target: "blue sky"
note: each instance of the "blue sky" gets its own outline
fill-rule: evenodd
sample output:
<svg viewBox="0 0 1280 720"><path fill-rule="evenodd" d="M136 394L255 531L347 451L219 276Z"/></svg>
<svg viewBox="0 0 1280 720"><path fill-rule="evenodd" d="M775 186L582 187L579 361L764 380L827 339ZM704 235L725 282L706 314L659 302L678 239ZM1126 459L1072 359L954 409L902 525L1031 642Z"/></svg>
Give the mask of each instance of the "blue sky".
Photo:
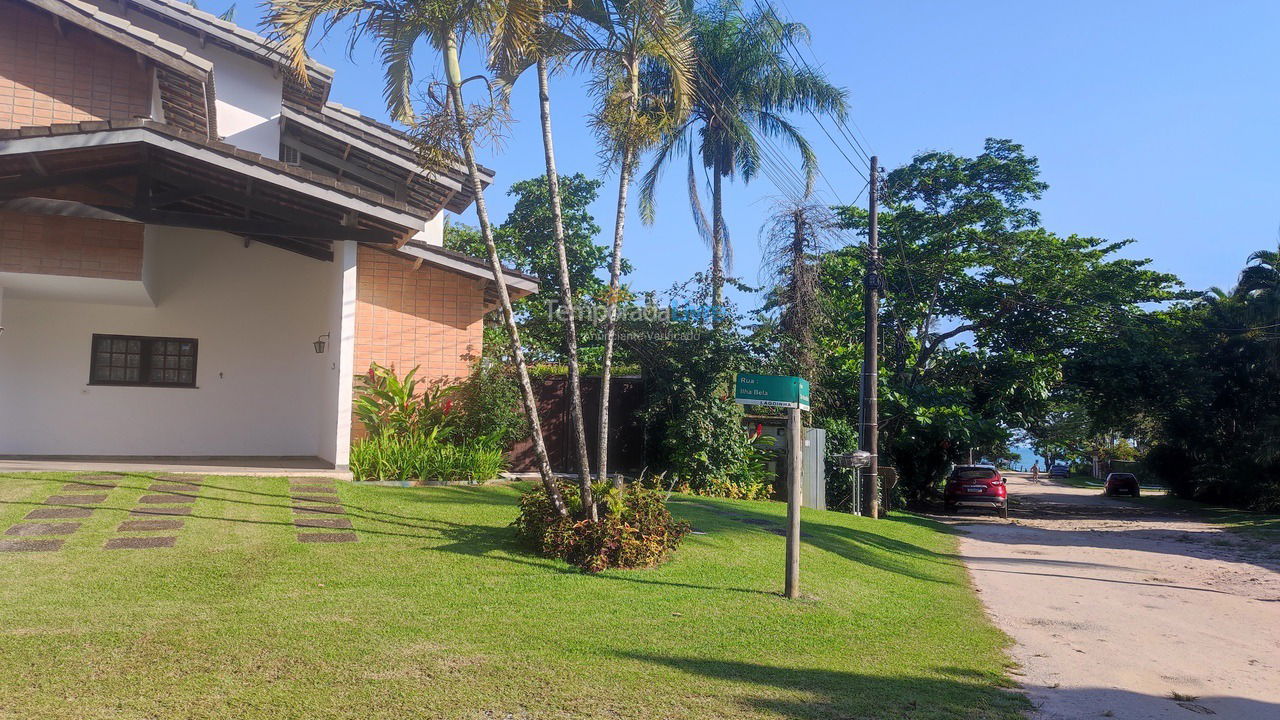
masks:
<svg viewBox="0 0 1280 720"><path fill-rule="evenodd" d="M1046 227L1057 232L1136 240L1128 255L1153 258L1155 268L1178 274L1190 288L1231 285L1250 251L1276 246L1280 221L1279 62L1280 4L1268 1L1220 3L1168 2L845 2L841 0L785 0L776 3L783 14L810 25L811 52L835 83L849 90L853 118L882 165L892 169L925 149L976 155L987 136L1012 138L1038 157L1049 189L1039 207ZM693 232L680 165L665 177L655 225L642 226L632 206L625 253L637 267L630 280L637 289L661 289L707 266L708 252ZM611 238L616 174L601 166L584 118L590 107L582 77L564 76L553 81L553 110L560 171L606 177L595 211L604 242ZM544 172L532 76L521 80L514 98L515 125L501 150L483 149L481 162L497 170L498 184L489 194L491 213L499 223L512 205L505 192L510 183ZM761 176L750 185L728 185L726 211L736 250L736 274L751 283L758 279L759 252L757 232L779 190ZM338 69L332 99L383 119L380 70L367 44L348 59L342 39L334 37L312 50L318 60ZM837 192L819 184L827 199L852 200L865 183L809 118L796 118L820 152L824 172ZM241 1L237 22L257 27L259 12ZM437 71L433 55L425 48L417 69L424 78ZM201 2L202 9L220 13L230 2Z"/></svg>

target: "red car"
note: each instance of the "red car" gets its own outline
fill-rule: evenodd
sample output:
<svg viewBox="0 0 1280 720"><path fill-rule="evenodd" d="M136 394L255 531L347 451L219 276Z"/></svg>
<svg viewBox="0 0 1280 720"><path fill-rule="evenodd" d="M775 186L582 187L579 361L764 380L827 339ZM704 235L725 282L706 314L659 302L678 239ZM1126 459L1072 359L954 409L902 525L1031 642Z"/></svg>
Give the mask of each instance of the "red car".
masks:
<svg viewBox="0 0 1280 720"><path fill-rule="evenodd" d="M988 465L959 465L954 468L947 480L944 492L945 511L951 515L961 508L979 508L995 510L1001 518L1008 518L1008 504L1007 489L1003 478L995 467Z"/></svg>
<svg viewBox="0 0 1280 720"><path fill-rule="evenodd" d="M1133 497L1140 497L1140 492L1139 481L1133 473L1109 473L1105 481L1104 488L1104 495L1111 496L1121 494L1127 494Z"/></svg>

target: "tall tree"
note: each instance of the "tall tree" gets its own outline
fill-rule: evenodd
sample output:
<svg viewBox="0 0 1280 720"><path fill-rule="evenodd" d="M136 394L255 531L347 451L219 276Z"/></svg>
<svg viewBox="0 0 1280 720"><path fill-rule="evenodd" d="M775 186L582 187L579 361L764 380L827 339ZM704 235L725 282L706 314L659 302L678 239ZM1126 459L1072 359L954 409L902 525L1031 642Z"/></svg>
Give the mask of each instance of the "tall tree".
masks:
<svg viewBox="0 0 1280 720"><path fill-rule="evenodd" d="M491 45L491 65L508 89L522 67L532 60L538 84L539 114L544 152L545 178L552 219L553 241L557 263L557 276L565 339L564 345L569 374L570 419L575 445L575 456L579 473L579 495L585 516L594 523L598 518L592 490L592 478L583 411L578 350L579 346L574 297L565 240L562 205L552 129L549 78L549 63L564 46L562 29L574 21L567 11L569 5L555 4L535 0L542 15L541 27L526 40L521 32L514 33L514 37L499 36Z"/></svg>
<svg viewBox="0 0 1280 720"><path fill-rule="evenodd" d="M427 118L416 123L427 139L423 152L430 155L456 149L466 167L481 233L502 311L543 484L559 514L568 514L550 465L522 345L485 201L484 188L474 151L477 128L493 117L491 104L471 108L464 103L459 46L471 37L502 38L513 46L528 46L541 27L541 2L486 0L427 0L423 2L403 2L399 0L271 0L268 22L293 60L300 77L305 79L306 47L308 36L317 22L322 22L327 32L346 20L352 42L364 36L376 40L384 67L385 99L392 116L403 123L416 121L411 94L414 86L413 58L416 44L422 40L439 53L446 72L446 97L440 98L429 92L435 106Z"/></svg>
<svg viewBox="0 0 1280 720"><path fill-rule="evenodd" d="M799 155L808 193L817 172L818 159L808 141L786 115L801 112L843 116L846 112L846 91L830 84L819 72L795 64L788 46L808 40L808 29L803 24L783 22L770 7L745 15L737 1L722 0L695 16L692 24L698 63L694 84L694 102L688 119L664 134L656 146L653 161L641 180L640 205L643 220L653 222L656 206L656 189L663 169L680 154L688 154L688 190L696 228L711 247L712 304L716 307L724 306L725 273L732 255L723 214L723 182L739 176L748 184L768 161L774 139L794 147ZM695 154L711 180L711 217L709 222L702 208L695 171Z"/></svg>
<svg viewBox="0 0 1280 720"><path fill-rule="evenodd" d="M623 249L628 198L638 156L686 117L693 95L695 53L682 0L593 0L578 6L576 12L588 20L597 31L595 49L583 55L594 71L593 90L598 103L592 120L601 139L606 165L618 164L619 173L608 290L605 296L606 318L601 373L597 468L601 479L608 477L610 392L617 326L617 310L622 291ZM641 80L643 72L662 75L664 82L658 87L643 88ZM613 480L618 486L623 482L620 475Z"/></svg>
<svg viewBox="0 0 1280 720"><path fill-rule="evenodd" d="M623 271L622 244L627 192L637 152L655 139L659 130L687 111L692 50L679 1L675 0L580 0L556 2L542 1L544 23L530 45L502 38L494 44L493 65L505 87L532 64L537 70L544 144L553 213L559 206L550 123L549 65L555 62L594 70L593 86L599 105L592 119L604 142L604 153L609 162L620 162L619 205L610 268L610 288L605 298L607 309L602 375L600 438L598 472L602 478L607 476L609 379L612 363L616 309ZM639 92L639 75L643 61L661 68L670 80L661 113L641 111L658 103L644 103ZM573 422L576 430L582 423L576 340L568 356ZM577 435L584 494L589 491L589 466L584 435ZM571 318L566 322L566 333L576 332L571 306L566 305ZM557 235L557 248L563 245L563 232Z"/></svg>
<svg viewBox="0 0 1280 720"><path fill-rule="evenodd" d="M543 176L513 182L507 192L514 202L512 209L495 232L499 255L507 266L537 277L541 292L513 302L521 330L521 336L529 362L567 365L566 337L559 304L561 284L547 184ZM601 180L576 173L560 177L562 216L569 272L575 306L583 306L603 293L608 285L598 277L609 270L609 248L595 241L602 231L591 212L591 205L598 197ZM482 258L486 250L477 228L459 223L448 223L444 235L444 247ZM601 338L593 326L584 325L579 328L579 355L584 368L599 361ZM496 328L503 333L496 343L486 343L486 350L494 350L493 357L504 357L505 331L495 313ZM630 263L624 263L624 270L630 272Z"/></svg>
<svg viewBox="0 0 1280 720"><path fill-rule="evenodd" d="M781 308L778 330L788 340L782 349L788 357L788 374L796 374L814 381L816 372L816 352L814 331L821 309L820 281L818 260L839 227L839 220L829 207L818 203L801 201L780 203L772 217L767 220L761 232L764 252L763 269L775 278L777 283L767 305Z"/></svg>
<svg viewBox="0 0 1280 720"><path fill-rule="evenodd" d="M1140 320L1143 304L1179 298L1177 278L1148 268L1149 262L1118 256L1131 242L1058 235L1041 228L1033 204L1048 187L1039 179L1039 162L1010 140L989 139L976 157L940 152L923 153L887 176L880 222L882 275L888 288L882 308L883 448L899 470L899 487L913 499L926 497L947 462L963 459L969 449L992 453L1008 442L1012 428L1030 428L1052 410L1066 359L1093 339ZM862 325L861 285L866 262L859 246L828 252L822 259L823 294L831 301L818 339L831 393L822 397L821 411L845 419L856 417L857 405L851 393L837 393L839 387L856 387L862 353L856 330ZM867 216L862 208L841 208L846 226L865 232Z"/></svg>

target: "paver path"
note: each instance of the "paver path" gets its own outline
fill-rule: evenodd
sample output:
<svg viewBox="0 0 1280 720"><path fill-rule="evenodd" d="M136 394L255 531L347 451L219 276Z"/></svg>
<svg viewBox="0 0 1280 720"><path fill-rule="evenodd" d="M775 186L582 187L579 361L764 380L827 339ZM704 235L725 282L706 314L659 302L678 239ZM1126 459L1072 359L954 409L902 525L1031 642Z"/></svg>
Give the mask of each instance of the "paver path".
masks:
<svg viewBox="0 0 1280 720"><path fill-rule="evenodd" d="M198 499L202 477L166 475L157 476L148 489L156 494L141 495L138 500L140 506L130 511L130 516L134 518L149 516L177 516L190 515L192 511L191 505ZM186 521L173 517L159 517L155 519L127 519L117 527L117 532L131 534L108 539L103 547L108 550L167 548L174 547L177 541L177 535L136 535L136 533L170 532L182 529Z"/></svg>
<svg viewBox="0 0 1280 720"><path fill-rule="evenodd" d="M338 503L337 492L332 480L316 478L297 478L290 483L290 491L294 516L294 525L302 531L297 533L297 541L305 543L334 543L357 542L359 537L354 533L314 532L315 529L352 529L351 520L345 516L345 508Z"/></svg>

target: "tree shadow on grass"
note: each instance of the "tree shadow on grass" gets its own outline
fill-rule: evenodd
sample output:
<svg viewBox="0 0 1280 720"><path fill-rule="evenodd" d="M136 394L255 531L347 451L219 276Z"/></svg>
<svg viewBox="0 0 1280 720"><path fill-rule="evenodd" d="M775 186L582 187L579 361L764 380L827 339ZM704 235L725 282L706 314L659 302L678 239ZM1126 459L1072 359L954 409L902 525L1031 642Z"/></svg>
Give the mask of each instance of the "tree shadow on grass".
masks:
<svg viewBox="0 0 1280 720"><path fill-rule="evenodd" d="M564 562L541 556L520 542L513 526L457 525L446 529L442 533L446 540L445 544L424 548L429 551L462 554L490 561L517 564L544 571L587 578L594 582L615 582L713 591L775 596L780 594L758 589L718 585L708 585L645 577L652 570L629 570L590 574Z"/></svg>
<svg viewBox="0 0 1280 720"><path fill-rule="evenodd" d="M938 668L934 677L878 676L813 667L785 667L732 659L716 659L627 652L618 654L622 658L674 669L695 676L733 684L747 684L758 689L757 693L735 693L744 710L800 720L842 718L966 718L990 720L996 718L1020 719L1030 706L1023 695L998 686L1005 681L1001 675L960 668ZM703 692L724 692L703 685Z"/></svg>
<svg viewBox="0 0 1280 720"><path fill-rule="evenodd" d="M953 553L940 553L921 546L875 533L840 525L806 519L801 522L801 542L863 565L929 582L954 584L959 581L952 570L939 567L936 573L922 571L920 561L951 567L960 563ZM784 527L784 520L778 516L737 505L724 506L689 498L682 498L671 503L684 519L691 520L697 528L711 531L732 529L775 534ZM937 523L908 516L895 516L882 522L903 522L933 528Z"/></svg>

